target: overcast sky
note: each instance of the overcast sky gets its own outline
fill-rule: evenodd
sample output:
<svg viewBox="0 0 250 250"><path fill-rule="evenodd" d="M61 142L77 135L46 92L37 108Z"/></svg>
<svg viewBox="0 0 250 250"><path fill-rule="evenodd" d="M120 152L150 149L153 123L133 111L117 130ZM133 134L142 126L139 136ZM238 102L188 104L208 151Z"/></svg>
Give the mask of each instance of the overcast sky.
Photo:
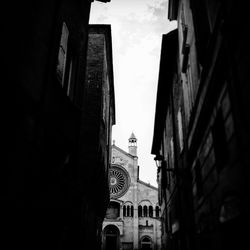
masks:
<svg viewBox="0 0 250 250"><path fill-rule="evenodd" d="M115 145L128 152L128 139L133 131L137 139L137 144L138 164L140 167L140 179L157 187L156 176L156 167L151 150L153 134L155 109L161 46L162 34L167 33L176 27L176 22L170 22L167 18L167 0L111 0L111 3L103 3L95 1L92 3L90 15L90 24L111 24L113 55L114 85L115 93L116 125L113 126L112 134L112 140L115 140Z"/></svg>

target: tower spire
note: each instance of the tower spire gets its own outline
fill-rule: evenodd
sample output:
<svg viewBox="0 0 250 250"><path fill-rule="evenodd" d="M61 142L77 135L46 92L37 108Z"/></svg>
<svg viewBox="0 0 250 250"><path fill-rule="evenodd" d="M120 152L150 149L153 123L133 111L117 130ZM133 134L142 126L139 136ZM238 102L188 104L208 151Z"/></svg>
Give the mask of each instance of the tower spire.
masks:
<svg viewBox="0 0 250 250"><path fill-rule="evenodd" d="M129 144L128 146L129 150L129 154L134 155L132 156L137 156L137 139L134 134L133 131L132 133L129 139L128 138Z"/></svg>

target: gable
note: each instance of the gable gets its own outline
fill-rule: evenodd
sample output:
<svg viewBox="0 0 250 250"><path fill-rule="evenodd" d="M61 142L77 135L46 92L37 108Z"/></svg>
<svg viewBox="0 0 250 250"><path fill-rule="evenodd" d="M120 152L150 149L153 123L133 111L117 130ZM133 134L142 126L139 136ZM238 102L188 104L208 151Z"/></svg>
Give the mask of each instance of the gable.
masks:
<svg viewBox="0 0 250 250"><path fill-rule="evenodd" d="M112 145L112 156L111 163L113 164L117 164L123 166L123 167L129 164L129 163L133 163L134 157L128 153L124 151L116 146Z"/></svg>

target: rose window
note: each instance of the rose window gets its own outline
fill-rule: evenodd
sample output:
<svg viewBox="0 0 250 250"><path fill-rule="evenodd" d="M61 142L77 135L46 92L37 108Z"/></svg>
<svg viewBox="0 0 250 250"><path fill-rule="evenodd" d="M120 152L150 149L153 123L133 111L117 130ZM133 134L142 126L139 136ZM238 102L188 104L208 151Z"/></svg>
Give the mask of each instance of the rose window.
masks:
<svg viewBox="0 0 250 250"><path fill-rule="evenodd" d="M120 197L125 194L129 187L129 178L128 174L126 170L120 167L114 166L112 166L110 170L110 192L111 198L116 198Z"/></svg>

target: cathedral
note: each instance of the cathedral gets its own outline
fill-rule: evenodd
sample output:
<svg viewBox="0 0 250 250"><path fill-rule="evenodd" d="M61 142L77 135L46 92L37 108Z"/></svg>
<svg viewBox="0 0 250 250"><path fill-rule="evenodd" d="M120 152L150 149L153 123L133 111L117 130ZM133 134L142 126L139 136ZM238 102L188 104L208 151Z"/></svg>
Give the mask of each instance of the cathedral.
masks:
<svg viewBox="0 0 250 250"><path fill-rule="evenodd" d="M113 141L112 150L112 161L109 173L110 181L110 201L103 224L102 231L102 250L141 249L147 249L156 250L161 249L161 233L160 210L158 203L158 189L150 184L144 182L139 179L139 170L137 152L137 140L133 132L129 139L128 152L127 152L116 146Z"/></svg>

